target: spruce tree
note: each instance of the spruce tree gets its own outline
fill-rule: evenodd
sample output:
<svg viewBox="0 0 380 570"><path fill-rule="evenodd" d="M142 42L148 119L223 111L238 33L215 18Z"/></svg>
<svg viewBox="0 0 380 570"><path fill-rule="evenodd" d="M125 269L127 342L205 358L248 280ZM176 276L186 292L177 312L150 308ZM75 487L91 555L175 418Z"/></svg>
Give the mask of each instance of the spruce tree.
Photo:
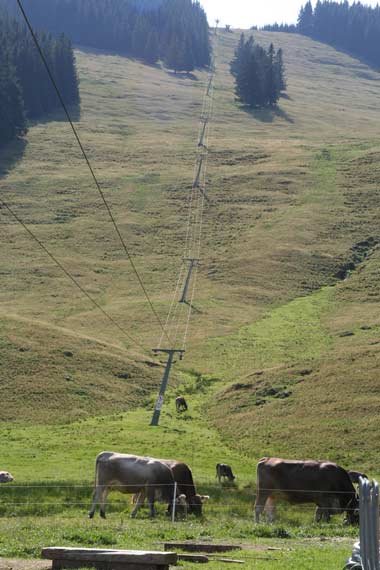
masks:
<svg viewBox="0 0 380 570"><path fill-rule="evenodd" d="M283 52L282 48L279 48L274 59L275 80L276 80L277 87L280 93L286 90L286 82L284 65L283 58Z"/></svg>

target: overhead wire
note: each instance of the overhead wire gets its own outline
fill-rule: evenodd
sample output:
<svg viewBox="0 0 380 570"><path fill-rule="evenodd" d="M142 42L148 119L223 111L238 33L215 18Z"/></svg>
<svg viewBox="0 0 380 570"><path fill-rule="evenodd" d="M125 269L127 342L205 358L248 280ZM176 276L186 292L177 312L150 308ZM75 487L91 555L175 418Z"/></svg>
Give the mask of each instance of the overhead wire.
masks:
<svg viewBox="0 0 380 570"><path fill-rule="evenodd" d="M29 30L36 47L53 86L78 144L87 165L89 169L95 184L124 250L151 310L160 327L166 335L161 319L155 309L145 286L135 264L114 217L111 209L106 199L90 161L71 118L70 114L61 94L39 42L37 37L32 27L29 19L25 11L21 0L16 0L25 22Z"/></svg>
<svg viewBox="0 0 380 570"><path fill-rule="evenodd" d="M0 205L8 211L12 216L24 229L29 235L71 281L91 302L109 321L133 343L141 348L144 352L148 352L144 346L125 331L109 314L82 286L75 277L71 274L34 233L28 227L8 204L0 196Z"/></svg>

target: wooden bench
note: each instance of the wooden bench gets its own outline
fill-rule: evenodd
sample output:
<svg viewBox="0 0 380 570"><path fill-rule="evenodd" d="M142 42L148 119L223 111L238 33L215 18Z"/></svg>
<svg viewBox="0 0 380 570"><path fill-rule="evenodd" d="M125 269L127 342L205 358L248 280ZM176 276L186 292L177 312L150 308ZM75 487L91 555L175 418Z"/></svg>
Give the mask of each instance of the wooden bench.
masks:
<svg viewBox="0 0 380 570"><path fill-rule="evenodd" d="M42 549L42 558L48 559L52 560L52 570L58 570L76 568L95 568L98 570L169 570L169 565L176 565L177 561L177 554L172 552L139 551L129 550L117 550L84 548L52 547Z"/></svg>

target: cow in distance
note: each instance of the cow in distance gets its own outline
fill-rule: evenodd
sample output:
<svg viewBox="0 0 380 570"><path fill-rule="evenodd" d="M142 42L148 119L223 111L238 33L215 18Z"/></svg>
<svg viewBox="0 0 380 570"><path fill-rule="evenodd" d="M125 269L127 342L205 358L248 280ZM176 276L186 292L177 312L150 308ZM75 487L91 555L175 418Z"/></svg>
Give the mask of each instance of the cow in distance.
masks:
<svg viewBox="0 0 380 570"><path fill-rule="evenodd" d="M235 481L235 476L234 476L231 468L230 465L222 463L218 463L216 466L216 476L218 479L219 483L221 483L222 479L227 479L231 482Z"/></svg>
<svg viewBox="0 0 380 570"><path fill-rule="evenodd" d="M171 469L163 463L153 458L104 451L97 456L95 466L95 484L92 505L88 517L93 518L97 504L100 503L100 514L101 518L106 518L106 499L110 490L115 490L129 494L144 493L147 499L151 518L155 516L154 504L156 500L168 503L172 502L175 488L173 475ZM138 499L130 517L135 518L141 503Z"/></svg>
<svg viewBox="0 0 380 570"><path fill-rule="evenodd" d="M332 514L346 513L348 523L353 524L358 523L358 513L359 503L357 494L347 471L338 465L328 461L308 461L288 460L277 458L263 458L257 464L257 490L255 506L255 519L258 524L260 517L265 508L267 512L269 521L273 523L275 512L275 500L280 497L293 504L312 503L316 504L315 519L316 523L324 520L328 523Z"/></svg>
<svg viewBox="0 0 380 570"><path fill-rule="evenodd" d="M178 396L175 401L176 409L177 412L187 411L188 410L188 406L186 401L184 397L182 396Z"/></svg>
<svg viewBox="0 0 380 570"><path fill-rule="evenodd" d="M14 478L9 472L5 471L0 471L0 483L6 483L14 481Z"/></svg>

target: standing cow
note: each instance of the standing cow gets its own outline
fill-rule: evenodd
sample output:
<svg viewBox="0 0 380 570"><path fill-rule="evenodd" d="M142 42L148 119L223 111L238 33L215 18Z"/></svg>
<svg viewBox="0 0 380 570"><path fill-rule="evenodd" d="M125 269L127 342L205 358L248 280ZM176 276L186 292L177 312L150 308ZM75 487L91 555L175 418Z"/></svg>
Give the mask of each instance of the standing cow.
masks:
<svg viewBox="0 0 380 570"><path fill-rule="evenodd" d="M175 401L176 407L177 412L187 411L188 410L188 406L186 401L184 397L182 396L178 396Z"/></svg>
<svg viewBox="0 0 380 570"><path fill-rule="evenodd" d="M174 479L171 469L163 463L155 459L133 455L110 452L102 452L96 457L95 476L95 485L92 504L89 514L90 519L94 516L97 503L100 502L100 516L105 518L106 499L110 490L117 490L126 494L144 493L147 499L151 517L155 517L154 502L158 500L168 503L173 501L174 489ZM141 503L137 499L131 517L135 517Z"/></svg>
<svg viewBox="0 0 380 570"><path fill-rule="evenodd" d="M358 498L347 471L336 464L328 461L309 461L286 460L278 458L263 458L257 464L257 493L255 505L255 519L258 524L262 511L266 508L270 522L274 521L275 507L275 499L281 497L291 503L313 503L317 506L315 514L316 523L322 520L330 521L330 514L337 514L346 511L347 515L347 521L352 524L358 522L358 515L357 510L359 506Z"/></svg>
<svg viewBox="0 0 380 570"><path fill-rule="evenodd" d="M221 483L222 478L226 478L231 482L235 480L235 476L234 476L231 468L228 464L218 463L216 466L216 476L218 479L219 483Z"/></svg>

